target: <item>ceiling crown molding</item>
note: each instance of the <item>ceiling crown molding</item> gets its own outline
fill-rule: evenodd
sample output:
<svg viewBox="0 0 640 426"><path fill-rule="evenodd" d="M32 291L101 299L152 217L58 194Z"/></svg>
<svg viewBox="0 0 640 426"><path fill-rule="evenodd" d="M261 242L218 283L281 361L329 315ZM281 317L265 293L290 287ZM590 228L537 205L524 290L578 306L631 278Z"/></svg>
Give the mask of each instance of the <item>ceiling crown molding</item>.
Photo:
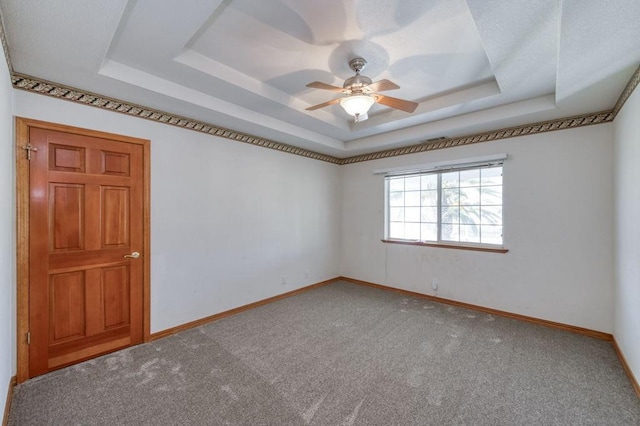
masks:
<svg viewBox="0 0 640 426"><path fill-rule="evenodd" d="M17 73L12 73L12 85L18 89L100 108L136 117L171 125L220 137L263 147L330 163L339 164L340 159L313 151L232 130L211 124L164 112L93 93Z"/></svg>

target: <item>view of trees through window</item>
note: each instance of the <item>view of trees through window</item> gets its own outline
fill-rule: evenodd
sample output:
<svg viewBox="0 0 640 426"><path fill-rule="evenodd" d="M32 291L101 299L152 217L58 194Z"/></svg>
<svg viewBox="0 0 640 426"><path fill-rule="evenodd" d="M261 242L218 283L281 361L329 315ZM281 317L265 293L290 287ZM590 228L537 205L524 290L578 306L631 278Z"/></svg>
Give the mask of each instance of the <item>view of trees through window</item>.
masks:
<svg viewBox="0 0 640 426"><path fill-rule="evenodd" d="M387 238L392 239L438 242L459 242L498 245L502 245L502 165L472 169L387 177Z"/></svg>

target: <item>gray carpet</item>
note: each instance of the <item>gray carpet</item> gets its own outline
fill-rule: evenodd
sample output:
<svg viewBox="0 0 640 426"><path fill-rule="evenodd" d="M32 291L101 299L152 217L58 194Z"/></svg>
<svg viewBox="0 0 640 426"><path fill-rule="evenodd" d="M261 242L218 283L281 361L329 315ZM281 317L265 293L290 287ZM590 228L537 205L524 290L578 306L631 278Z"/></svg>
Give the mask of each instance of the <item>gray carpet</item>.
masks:
<svg viewBox="0 0 640 426"><path fill-rule="evenodd" d="M609 342L347 283L335 283L145 345L141 345L36 378L16 387L8 425L120 425L575 425L640 425L640 404Z"/></svg>

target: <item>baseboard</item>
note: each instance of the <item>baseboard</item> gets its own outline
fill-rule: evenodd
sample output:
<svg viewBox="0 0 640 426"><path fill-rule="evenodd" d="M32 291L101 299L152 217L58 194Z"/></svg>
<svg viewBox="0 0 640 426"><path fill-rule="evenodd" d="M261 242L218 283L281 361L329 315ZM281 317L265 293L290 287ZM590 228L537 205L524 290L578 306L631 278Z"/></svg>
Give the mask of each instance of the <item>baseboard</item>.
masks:
<svg viewBox="0 0 640 426"><path fill-rule="evenodd" d="M10 378L7 394L4 412L2 425L5 426L8 424L9 415L12 401L13 397L13 392L17 382L16 375Z"/></svg>
<svg viewBox="0 0 640 426"><path fill-rule="evenodd" d="M226 311L193 321L174 327L151 334L148 341L153 341L184 331L230 316L270 303L302 293L320 287L330 284L339 280L339 278L335 278L320 282L298 289L255 302Z"/></svg>
<svg viewBox="0 0 640 426"><path fill-rule="evenodd" d="M346 277L340 277L338 279L352 283L394 292L410 296L472 310L531 323L584 335L608 341L613 341L613 337L611 334L556 322L494 309L439 297L400 289L350 278Z"/></svg>
<svg viewBox="0 0 640 426"><path fill-rule="evenodd" d="M356 284L380 289L419 298L494 315L518 320L588 336L608 341L614 341L611 334L589 329L551 321L495 309L425 294L410 291L341 276L278 295L219 313L187 323L151 334L148 341L153 341L230 316L304 292L339 281L344 281Z"/></svg>
<svg viewBox="0 0 640 426"><path fill-rule="evenodd" d="M630 368L620 348L617 343L614 337L612 344L615 350L624 370L628 377L633 387L638 398L640 399L640 385Z"/></svg>

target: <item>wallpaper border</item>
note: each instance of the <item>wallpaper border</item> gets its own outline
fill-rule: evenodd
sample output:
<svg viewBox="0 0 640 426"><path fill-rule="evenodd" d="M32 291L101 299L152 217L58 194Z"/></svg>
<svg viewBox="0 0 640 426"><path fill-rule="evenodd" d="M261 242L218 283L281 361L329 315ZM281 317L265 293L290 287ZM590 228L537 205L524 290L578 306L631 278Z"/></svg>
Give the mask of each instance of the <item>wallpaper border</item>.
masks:
<svg viewBox="0 0 640 426"><path fill-rule="evenodd" d="M317 152L225 128L212 124L142 106L56 83L20 74L15 72L12 76L12 84L17 89L83 104L132 116L175 126L216 136L301 156L331 163L339 164L340 159Z"/></svg>
<svg viewBox="0 0 640 426"><path fill-rule="evenodd" d="M132 116L175 126L232 140L339 165L343 165L447 148L566 129L604 123L612 122L636 88L640 83L640 65L636 70L625 87L612 110L598 112L505 128L458 137L424 141L412 145L342 158L336 157L226 128L213 124L165 112L53 82L15 72L11 62L9 45L6 37L2 12L0 8L0 39L14 88L112 111Z"/></svg>
<svg viewBox="0 0 640 426"><path fill-rule="evenodd" d="M536 134L585 126L610 122L614 119L613 111L605 111L594 113L552 120L517 126L459 137L447 138L431 142L427 141L409 146L354 156L342 159L340 164L349 164L429 151L459 146Z"/></svg>
<svg viewBox="0 0 640 426"><path fill-rule="evenodd" d="M503 139L612 122L625 103L640 83L640 66L636 69L612 110L598 112L505 128L463 136L432 141L428 140L412 145L342 158L336 157L226 128L213 124L161 111L42 79L14 72L12 67L0 11L0 38L11 75L12 84L14 88L112 111L132 116L188 129L232 140L339 165L343 165L386 158Z"/></svg>
<svg viewBox="0 0 640 426"><path fill-rule="evenodd" d="M228 129L212 124L134 104L56 83L16 73L12 74L12 84L17 89L57 98L150 120L220 137L331 163L341 165L392 157L503 139L610 122L615 118L614 110L593 113L511 127L480 133L434 141L427 141L407 146L343 158L339 158L275 141ZM640 73L636 73L623 93L627 99L640 80Z"/></svg>

